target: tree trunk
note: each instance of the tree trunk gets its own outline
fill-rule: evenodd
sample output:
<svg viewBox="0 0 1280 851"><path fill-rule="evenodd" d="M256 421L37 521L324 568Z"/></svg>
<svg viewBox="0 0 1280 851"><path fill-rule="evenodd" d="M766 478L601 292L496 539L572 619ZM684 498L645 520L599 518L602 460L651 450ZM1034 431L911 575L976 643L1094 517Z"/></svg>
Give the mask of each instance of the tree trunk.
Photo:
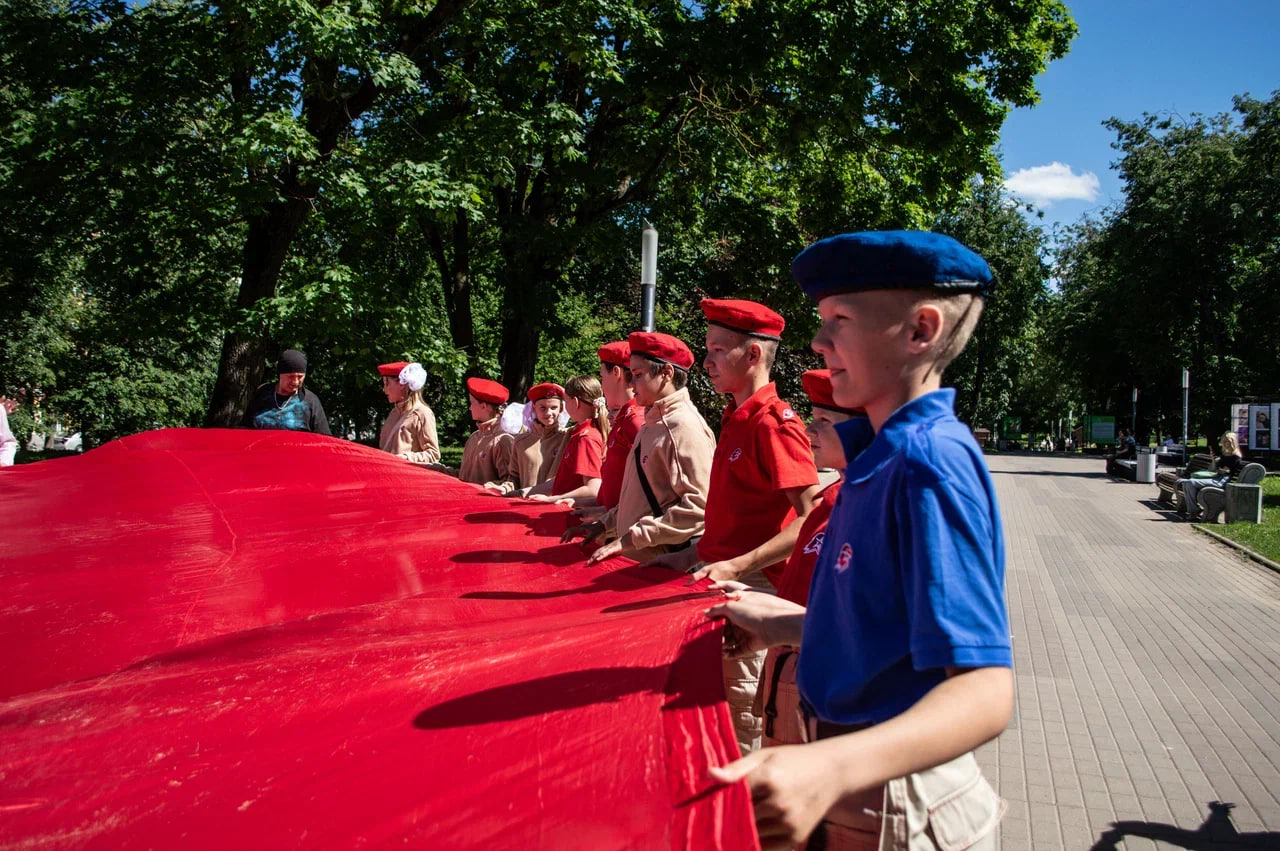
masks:
<svg viewBox="0 0 1280 851"><path fill-rule="evenodd" d="M296 162L275 175L252 175L282 187L283 200L273 202L251 219L243 253L243 270L236 306L240 315L262 299L274 295L285 256L317 196L318 186L303 183ZM319 160L327 160L343 137L383 91L371 74L364 76L349 96L339 97L340 63L335 56L310 56L304 62L300 79L307 81L300 114L308 132L315 140ZM205 425L231 427L239 424L251 394L255 365L264 358L270 345L259 337L232 331L224 339L219 369ZM394 47L402 55L417 58L429 41L439 35L474 0L438 0L425 17L401 20L404 25ZM234 67L229 82L236 103L248 101L251 78L245 64ZM228 20L227 45L232 51L243 50L243 26Z"/></svg>
<svg viewBox="0 0 1280 851"><path fill-rule="evenodd" d="M474 366L477 360L469 269L470 236L468 220L465 211L459 208L456 212L451 235L452 257L447 249L439 226L434 222L425 223L423 227L429 242L434 260L439 270L452 340L455 347L467 353L469 363Z"/></svg>
<svg viewBox="0 0 1280 851"><path fill-rule="evenodd" d="M502 251L504 261L503 276L503 304L502 308L503 330L499 354L502 383L511 390L513 398L522 398L534 381L542 330L556 297L555 284L561 277L559 265L552 259L523 247L514 247L518 242L504 240Z"/></svg>
<svg viewBox="0 0 1280 851"><path fill-rule="evenodd" d="M275 293L281 269L288 249L306 217L310 202L303 198L293 198L270 205L265 213L251 219L243 253L242 278L236 302L236 312L241 314ZM206 427L234 427L239 425L257 380L261 361L269 355L269 343L258 335L233 331L224 338L218 374L206 419Z"/></svg>
<svg viewBox="0 0 1280 851"><path fill-rule="evenodd" d="M985 378L986 360L984 356L986 347L985 345L986 335L982 335L978 337L975 361L975 368L973 380L973 397L972 420L969 424L972 428L982 427L981 416L981 408L983 401L983 394Z"/></svg>
<svg viewBox="0 0 1280 851"><path fill-rule="evenodd" d="M544 319L543 303L544 297L538 290L547 284L541 279L536 268L509 259L504 270L503 327L499 356L501 371L501 382L511 391L513 399L522 399L533 383Z"/></svg>

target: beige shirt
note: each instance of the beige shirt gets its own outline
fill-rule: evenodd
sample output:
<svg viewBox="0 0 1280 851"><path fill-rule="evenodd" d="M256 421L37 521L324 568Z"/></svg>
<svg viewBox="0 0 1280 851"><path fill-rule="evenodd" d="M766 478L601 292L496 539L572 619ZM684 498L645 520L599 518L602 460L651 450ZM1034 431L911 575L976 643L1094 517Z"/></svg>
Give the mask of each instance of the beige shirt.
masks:
<svg viewBox="0 0 1280 851"><path fill-rule="evenodd" d="M536 484L552 480L556 477L563 455L563 451L569 440L571 430L558 428L554 431L544 431L540 440L541 463Z"/></svg>
<svg viewBox="0 0 1280 851"><path fill-rule="evenodd" d="M435 464L440 456L435 420L431 410L426 404L421 404L406 412L397 404L385 421L380 433L379 449L394 455L403 456L413 463L423 465Z"/></svg>
<svg viewBox="0 0 1280 851"><path fill-rule="evenodd" d="M487 422L481 423L465 444L458 472L459 480L475 484L505 481L510 477L515 458L514 436L501 430L498 417Z"/></svg>
<svg viewBox="0 0 1280 851"><path fill-rule="evenodd" d="M716 443L713 432L691 401L687 387L659 400L646 410L645 422L636 439L644 472L656 499L663 510L659 516L654 516L637 474L634 447L628 458L618 505L601 519L607 530L616 531L619 537L630 531L632 547L626 554L678 545L702 533L707 495ZM643 552L646 557L657 553Z"/></svg>
<svg viewBox="0 0 1280 851"><path fill-rule="evenodd" d="M518 488L530 488L554 477L563 448L570 433L557 427L552 431L534 427L514 438L514 462L510 465L508 478L504 483L503 492L509 492Z"/></svg>

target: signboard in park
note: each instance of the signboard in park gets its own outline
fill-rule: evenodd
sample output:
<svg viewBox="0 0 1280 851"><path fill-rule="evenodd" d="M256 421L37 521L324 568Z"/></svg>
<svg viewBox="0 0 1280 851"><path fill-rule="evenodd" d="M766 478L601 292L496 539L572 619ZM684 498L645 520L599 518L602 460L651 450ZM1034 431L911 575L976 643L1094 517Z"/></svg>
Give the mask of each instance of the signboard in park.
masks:
<svg viewBox="0 0 1280 851"><path fill-rule="evenodd" d="M1232 404L1231 409L1231 428L1235 434L1241 447L1249 447L1249 404Z"/></svg>
<svg viewBox="0 0 1280 851"><path fill-rule="evenodd" d="M1265 404L1249 406L1248 417L1249 440L1248 447L1252 450L1270 451L1273 447L1272 406Z"/></svg>
<svg viewBox="0 0 1280 851"><path fill-rule="evenodd" d="M1084 442L1108 445L1114 445L1116 441L1115 424L1115 418L1110 416L1087 416L1083 418L1084 436Z"/></svg>

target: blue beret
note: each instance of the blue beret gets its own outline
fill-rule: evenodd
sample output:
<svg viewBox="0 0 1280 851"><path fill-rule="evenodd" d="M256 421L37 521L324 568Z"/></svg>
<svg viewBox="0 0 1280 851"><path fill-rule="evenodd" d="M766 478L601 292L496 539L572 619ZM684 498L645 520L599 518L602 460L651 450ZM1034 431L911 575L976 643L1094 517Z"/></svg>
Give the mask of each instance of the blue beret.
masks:
<svg viewBox="0 0 1280 851"><path fill-rule="evenodd" d="M796 256L792 264L793 277L807 295L816 301L830 295L874 290L907 289L933 290L949 294L970 293L985 295L992 289L993 279L989 266L981 256L949 236L922 231L870 231L834 236L818 241Z"/></svg>

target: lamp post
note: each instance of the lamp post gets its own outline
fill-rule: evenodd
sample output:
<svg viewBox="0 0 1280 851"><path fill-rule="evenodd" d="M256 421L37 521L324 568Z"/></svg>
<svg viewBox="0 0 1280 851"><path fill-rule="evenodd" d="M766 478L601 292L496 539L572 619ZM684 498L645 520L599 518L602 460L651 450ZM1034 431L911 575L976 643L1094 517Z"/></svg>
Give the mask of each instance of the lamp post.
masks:
<svg viewBox="0 0 1280 851"><path fill-rule="evenodd" d="M1132 401L1131 434L1136 442L1136 404L1138 397L1138 390L1135 386L1132 390Z"/></svg>
<svg viewBox="0 0 1280 851"><path fill-rule="evenodd" d="M1184 457L1188 457L1188 432L1189 388L1189 371L1183 368L1182 373L1183 407L1182 438Z"/></svg>
<svg viewBox="0 0 1280 851"><path fill-rule="evenodd" d="M641 282L642 295L641 314L641 326L644 331L651 332L655 330L655 310L658 232L650 223L646 222L642 235Z"/></svg>

